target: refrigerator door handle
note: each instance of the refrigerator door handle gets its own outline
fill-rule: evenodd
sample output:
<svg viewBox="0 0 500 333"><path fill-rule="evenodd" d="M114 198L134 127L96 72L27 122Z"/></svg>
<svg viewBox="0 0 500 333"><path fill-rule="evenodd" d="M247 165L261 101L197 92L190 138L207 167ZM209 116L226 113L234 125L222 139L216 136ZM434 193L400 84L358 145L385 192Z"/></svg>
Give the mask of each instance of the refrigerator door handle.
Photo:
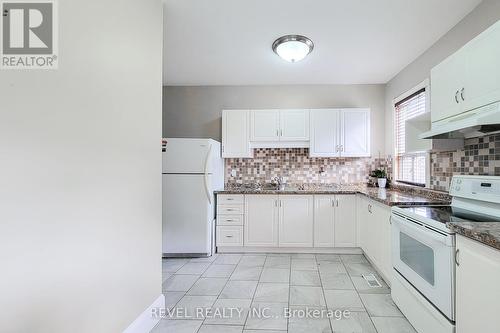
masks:
<svg viewBox="0 0 500 333"><path fill-rule="evenodd" d="M209 175L208 170L209 161L211 157L212 145L209 145L209 148L206 156L204 170L204 181L205 189L207 197L209 204L212 204L212 201L209 187L208 186L208 179Z"/></svg>

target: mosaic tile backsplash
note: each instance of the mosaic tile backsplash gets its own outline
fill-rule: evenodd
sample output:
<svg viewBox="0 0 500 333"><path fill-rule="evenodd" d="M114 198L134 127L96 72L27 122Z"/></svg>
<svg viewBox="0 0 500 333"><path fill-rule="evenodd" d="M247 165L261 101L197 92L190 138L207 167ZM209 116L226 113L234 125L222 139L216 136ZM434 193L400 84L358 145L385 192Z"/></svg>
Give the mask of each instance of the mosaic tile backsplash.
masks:
<svg viewBox="0 0 500 333"><path fill-rule="evenodd" d="M431 181L430 186L432 189L448 191L450 182L453 175L489 175L500 176L500 135L490 135L485 137L466 139L464 149L447 152L431 153Z"/></svg>
<svg viewBox="0 0 500 333"><path fill-rule="evenodd" d="M335 183L346 184L368 183L370 172L376 168L385 168L389 179L392 179L392 160L390 156L386 158L309 158L307 148L268 148L266 149L255 149L253 159L226 159L226 184L265 183L270 181L272 177L283 176L287 184L300 184L304 183L321 184ZM445 152L434 152L430 154L430 189L447 192L453 175L489 175L500 176L500 134L476 138L466 139L463 149ZM236 170L236 177L231 176L231 170Z"/></svg>
<svg viewBox="0 0 500 333"><path fill-rule="evenodd" d="M375 158L319 158L309 157L309 153L307 148L263 148L254 150L254 159L242 159L238 158L226 159L226 183L230 184L241 183L252 183L256 182L263 183L270 182L271 178L278 176L284 177L285 182L289 184L314 183L318 184L333 183L350 184L365 183L368 181L370 172L376 168L384 167L391 175L388 165L392 167L392 163L385 159ZM231 173L232 169L236 171L236 176L232 178Z"/></svg>

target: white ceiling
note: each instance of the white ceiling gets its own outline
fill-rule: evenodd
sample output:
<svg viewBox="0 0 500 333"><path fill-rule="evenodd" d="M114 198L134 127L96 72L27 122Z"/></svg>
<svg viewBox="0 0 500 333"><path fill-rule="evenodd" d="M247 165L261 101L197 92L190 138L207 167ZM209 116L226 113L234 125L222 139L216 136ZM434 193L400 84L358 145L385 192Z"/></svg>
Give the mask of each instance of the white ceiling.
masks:
<svg viewBox="0 0 500 333"><path fill-rule="evenodd" d="M164 66L163 81L165 85L253 85L276 84L342 84L385 83L420 55L471 11L482 0L247 0L164 0ZM315 44L313 52L303 61L296 63L285 62L273 53L271 45L276 38L288 34L302 34L312 39Z"/></svg>

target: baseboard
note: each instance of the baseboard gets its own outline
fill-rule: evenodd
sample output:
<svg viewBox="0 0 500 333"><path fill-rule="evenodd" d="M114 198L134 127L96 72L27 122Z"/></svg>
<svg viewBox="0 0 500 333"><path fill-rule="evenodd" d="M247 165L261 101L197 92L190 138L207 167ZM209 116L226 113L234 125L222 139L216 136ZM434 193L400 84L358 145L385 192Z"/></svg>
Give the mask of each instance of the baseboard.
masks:
<svg viewBox="0 0 500 333"><path fill-rule="evenodd" d="M158 323L161 318L158 316L153 316L152 314L154 308L163 309L165 308L165 300L164 295L161 295L146 309L122 332L125 333L149 333Z"/></svg>
<svg viewBox="0 0 500 333"><path fill-rule="evenodd" d="M217 252L220 253L302 253L333 254L362 254L362 250L356 247L352 248L298 248L276 247L247 247L249 246L239 247L227 246L225 247L217 247Z"/></svg>

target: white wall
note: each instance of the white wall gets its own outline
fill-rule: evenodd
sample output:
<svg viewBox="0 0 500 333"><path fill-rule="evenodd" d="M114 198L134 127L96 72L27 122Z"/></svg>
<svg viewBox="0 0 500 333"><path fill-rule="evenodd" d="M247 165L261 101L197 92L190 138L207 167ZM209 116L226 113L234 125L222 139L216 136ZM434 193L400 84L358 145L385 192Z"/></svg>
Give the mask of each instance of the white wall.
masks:
<svg viewBox="0 0 500 333"><path fill-rule="evenodd" d="M168 137L208 137L221 141L221 109L236 109L293 108L370 107L372 112L371 121L371 150L374 157L384 153L385 108L384 93L384 85L279 85L275 86L165 86L163 96L163 136Z"/></svg>
<svg viewBox="0 0 500 333"><path fill-rule="evenodd" d="M161 294L161 95L162 9L160 0L79 0L59 0L59 69L55 71L0 71L0 332L119 332L125 328Z"/></svg>
<svg viewBox="0 0 500 333"><path fill-rule="evenodd" d="M484 0L478 6L461 21L431 47L388 82L386 86L385 98L386 108L386 144L385 148L386 154L394 154L393 100L397 97L414 87L427 78L430 78L430 70L450 55L456 51L487 28L500 19L500 0Z"/></svg>

